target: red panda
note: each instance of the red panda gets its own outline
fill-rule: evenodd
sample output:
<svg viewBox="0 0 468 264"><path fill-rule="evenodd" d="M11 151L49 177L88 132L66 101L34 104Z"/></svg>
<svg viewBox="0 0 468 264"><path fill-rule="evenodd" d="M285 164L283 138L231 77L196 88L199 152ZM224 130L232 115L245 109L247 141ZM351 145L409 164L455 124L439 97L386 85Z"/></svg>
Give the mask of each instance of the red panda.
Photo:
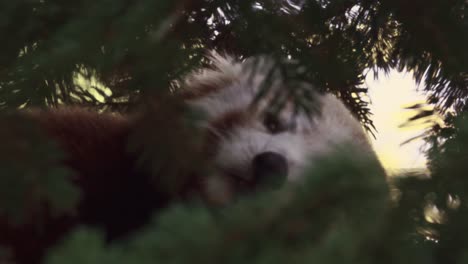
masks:
<svg viewBox="0 0 468 264"><path fill-rule="evenodd" d="M209 155L212 175L202 177L195 173L193 184L183 191L198 193L207 203L225 203L231 201L238 193L255 192L266 182L298 181L306 167L317 157L323 156L332 151L335 146L344 143L351 143L364 152L373 153L367 137L358 121L353 117L340 100L329 94L317 95L322 114L311 117L303 113L294 114L291 102L277 115L271 115L266 111L271 99L268 95L252 108L252 103L267 75L271 63L265 59L255 62L251 60L237 61L231 57L212 54L212 66L193 73L180 82L180 93L186 105L202 111L206 114L206 119L198 124L206 133L206 145L209 149ZM0 219L0 244L12 250L14 260L18 263L41 263L47 249L54 246L77 225L97 226L104 230L109 241L117 240L130 234L148 222L152 214L173 202L171 197L157 189L151 182L151 177L135 164L139 154L127 152L127 145L135 120L133 116L99 113L79 108L63 108L55 110L30 112L29 116L53 139L58 142L67 157L64 163L78 174L73 181L82 190L83 198L78 207L78 214L74 216L51 217L39 234L31 223L16 227L9 226ZM281 88L284 84L279 77L272 82L272 86ZM253 70L254 64L261 68Z"/></svg>
<svg viewBox="0 0 468 264"><path fill-rule="evenodd" d="M34 111L28 114L47 135L57 142L66 155L64 164L75 172L73 182L81 191L82 196L75 214L71 215L47 215L40 227L35 223L38 219L33 218L20 225L12 225L0 216L0 245L10 251L15 263L40 263L47 249L53 246L77 225L87 225L102 228L106 233L108 240L114 240L141 226L147 222L154 210L164 207L167 203L167 198L154 191L150 183L149 175L139 172L135 167L135 158L126 151L126 142L130 132L130 120L124 116L113 114L98 114L89 110L77 108L63 108L57 110L43 111Z"/></svg>

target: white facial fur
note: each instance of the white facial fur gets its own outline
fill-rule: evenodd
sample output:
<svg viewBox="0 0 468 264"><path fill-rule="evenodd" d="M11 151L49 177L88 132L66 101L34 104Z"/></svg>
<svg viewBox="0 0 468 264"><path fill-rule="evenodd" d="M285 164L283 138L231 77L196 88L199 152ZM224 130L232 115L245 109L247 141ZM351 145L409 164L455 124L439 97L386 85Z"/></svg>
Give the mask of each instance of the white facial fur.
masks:
<svg viewBox="0 0 468 264"><path fill-rule="evenodd" d="M373 153L367 137L360 124L352 115L340 100L330 94L317 95L321 108L321 115L316 115L310 118L303 114L295 115L296 129L277 133L271 133L265 128L261 114L252 113L247 120L231 128L229 132L222 135L218 143L214 161L216 167L222 174L223 170L234 170L238 176L248 179L252 177L251 166L252 160L256 155L268 151L279 153L286 158L289 170L287 180L292 181L297 180L301 175L305 167L314 162L315 158L326 155L338 145L345 143L353 144L364 152ZM210 122L234 111L243 111L248 112L252 102L260 88L272 64L266 59L261 59L254 70L252 60L237 62L231 57L212 54L213 67L194 74L185 79L185 85L190 89L199 89L205 87L218 87L207 93L200 93L200 96L190 99L188 103L203 110L208 116L206 127L211 130ZM291 120L293 116L291 111L287 108L280 114L284 119ZM281 88L283 83L278 76L272 84L273 86ZM260 102L261 108L266 108L269 100L266 99Z"/></svg>

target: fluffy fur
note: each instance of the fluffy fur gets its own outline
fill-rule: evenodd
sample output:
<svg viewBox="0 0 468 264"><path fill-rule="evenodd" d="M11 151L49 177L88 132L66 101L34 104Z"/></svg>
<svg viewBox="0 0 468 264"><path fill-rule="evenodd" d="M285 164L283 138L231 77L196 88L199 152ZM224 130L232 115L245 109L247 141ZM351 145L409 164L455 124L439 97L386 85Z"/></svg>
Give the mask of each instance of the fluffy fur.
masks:
<svg viewBox="0 0 468 264"><path fill-rule="evenodd" d="M294 116L290 102L277 118L269 116L267 110L272 95L266 95L255 107L252 103L272 65L269 59L237 61L230 57L212 54L212 67L193 73L182 82L181 94L188 105L203 110L208 118L199 125L207 131L206 141L209 151L214 174L200 179L195 189L208 203L225 203L231 201L238 193L257 190L265 177L278 173L289 181L297 181L308 164L333 150L335 146L345 143L353 144L364 152L374 154L360 124L337 98L331 95L317 95L322 114L311 118L302 113ZM100 114L77 108L64 108L57 110L29 113L33 120L52 138L56 140L67 154L66 164L77 172L75 182L83 193L83 199L79 205L77 216L54 217L50 216L43 232L39 234L32 223L17 227L9 226L0 219L0 243L11 247L17 263L40 263L47 248L54 245L77 225L100 226L105 230L109 241L124 237L145 224L154 212L170 204L171 198L152 188L150 176L137 169L134 156L125 151L133 121L130 117L111 114ZM274 88L281 88L285 85L277 75L272 84Z"/></svg>
<svg viewBox="0 0 468 264"><path fill-rule="evenodd" d="M168 198L155 191L148 175L137 170L135 166L135 157L126 152L126 143L130 130L130 120L123 116L111 114L100 114L80 108L63 108L58 110L44 111L34 111L27 113L50 137L56 141L66 154L65 164L76 172L73 181L81 191L82 197L75 214L63 215L53 215L48 212L47 205L41 205L40 213L36 210L24 224L18 225L10 225L0 214L0 244L11 250L14 263L25 264L41 263L47 249L53 246L78 225L83 225L102 228L109 241L122 238L147 223L154 211L166 206Z"/></svg>
<svg viewBox="0 0 468 264"><path fill-rule="evenodd" d="M270 152L278 153L286 159L288 169L287 181L297 181L303 173L306 166L311 166L317 157L322 157L342 144L349 144L354 146L364 154L375 155L367 136L358 120L354 117L341 101L331 94L316 95L322 114L311 117L304 113L294 114L292 103L288 103L278 117L280 125L287 126L291 123L294 127L288 128L278 133L272 133L267 127L266 121L270 99L276 89L283 89L285 84L278 75L274 75L270 94L265 95L264 99L260 101L255 108L252 104L272 66L272 62L266 58L248 59L242 62L227 56L221 56L215 53L211 57L213 62L212 67L195 73L187 78L185 82L189 95L187 103L204 111L208 117L204 126L213 133L216 139L213 144L216 149L213 164L219 177L240 177L245 183L255 181L252 165L252 160L261 153ZM234 186L224 186L223 195Z"/></svg>

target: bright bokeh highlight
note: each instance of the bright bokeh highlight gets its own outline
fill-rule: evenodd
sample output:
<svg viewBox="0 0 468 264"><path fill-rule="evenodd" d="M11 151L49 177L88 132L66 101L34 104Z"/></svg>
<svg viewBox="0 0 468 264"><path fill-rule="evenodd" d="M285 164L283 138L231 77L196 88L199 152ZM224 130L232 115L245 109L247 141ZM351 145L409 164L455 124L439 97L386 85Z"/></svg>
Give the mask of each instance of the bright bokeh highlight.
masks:
<svg viewBox="0 0 468 264"><path fill-rule="evenodd" d="M411 73L401 73L393 69L387 76L383 73L379 74L378 79L374 79L374 75L369 73L366 80L366 84L369 89L369 97L371 101L371 110L373 114L372 118L377 129L376 138L373 142L374 147L378 154L380 159L387 170L392 170L424 168L426 160L423 153L421 151L424 146L423 140L419 139L403 145L400 145L407 140L422 133L429 126L421 124L400 129L400 125L416 113L414 110L408 110L403 108L414 104L425 102L425 95L420 90L415 82Z"/></svg>

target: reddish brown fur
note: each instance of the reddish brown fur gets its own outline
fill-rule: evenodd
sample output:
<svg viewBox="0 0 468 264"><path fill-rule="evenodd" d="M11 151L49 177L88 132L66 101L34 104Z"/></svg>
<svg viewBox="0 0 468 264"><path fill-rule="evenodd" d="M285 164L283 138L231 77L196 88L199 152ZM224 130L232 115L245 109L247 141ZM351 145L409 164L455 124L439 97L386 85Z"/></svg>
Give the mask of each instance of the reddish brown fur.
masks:
<svg viewBox="0 0 468 264"><path fill-rule="evenodd" d="M47 249L55 244L77 225L88 225L102 227L105 231L109 240L123 237L145 224L150 218L154 211L163 207L168 203L168 197L163 197L151 183L150 177L138 171L135 167L134 158L126 152L127 138L131 131L129 119L120 115L106 114L98 114L94 112L76 108L41 112L35 111L29 114L47 134L57 141L67 155L64 163L77 172L74 181L82 192L82 199L78 207L77 214L57 217L49 214L45 220L45 225L38 229L34 219L24 225L13 227L0 218L0 243L12 249L15 261L24 264L40 263Z"/></svg>

